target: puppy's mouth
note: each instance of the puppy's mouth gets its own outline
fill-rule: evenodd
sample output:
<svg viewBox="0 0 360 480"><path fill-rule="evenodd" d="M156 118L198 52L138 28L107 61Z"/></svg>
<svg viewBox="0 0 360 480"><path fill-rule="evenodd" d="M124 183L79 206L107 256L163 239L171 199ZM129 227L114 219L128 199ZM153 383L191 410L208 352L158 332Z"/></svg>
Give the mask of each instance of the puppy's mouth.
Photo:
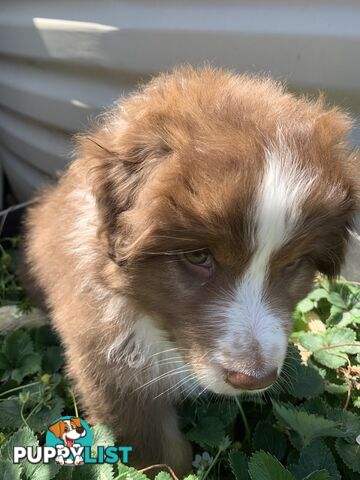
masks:
<svg viewBox="0 0 360 480"><path fill-rule="evenodd" d="M65 436L65 446L70 448L72 447L74 443L74 439L68 438L70 437Z"/></svg>

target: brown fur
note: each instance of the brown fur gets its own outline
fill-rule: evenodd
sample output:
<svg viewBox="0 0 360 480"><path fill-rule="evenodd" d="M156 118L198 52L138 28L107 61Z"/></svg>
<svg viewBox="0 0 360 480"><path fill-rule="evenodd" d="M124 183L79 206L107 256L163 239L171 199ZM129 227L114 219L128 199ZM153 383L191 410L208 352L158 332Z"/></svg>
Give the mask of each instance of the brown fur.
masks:
<svg viewBox="0 0 360 480"><path fill-rule="evenodd" d="M279 130L303 167L316 169L321 179L304 207L304 216L294 238L272 258L267 294L270 303L285 313L283 324L286 331L291 330L290 315L295 304L309 291L316 268L331 276L337 274L344 255L347 233L356 207L359 176L356 156L350 154L345 140L351 124L347 116L335 108L326 111L322 100L297 99L270 79L241 76L208 67L198 70L187 67L157 77L135 94L122 101L89 132L78 138L77 157L56 186L43 193L27 218L27 260L36 281L45 294L54 325L65 347L68 370L90 422L105 422L113 427L120 443L134 445L133 465L144 467L153 463L168 463L180 474L190 470L192 451L178 430L175 410L176 396L160 395L169 385L161 380L140 391L135 388L152 379L151 360L139 361L143 352L137 350L134 329L144 317L151 317L167 339L175 344L186 363L200 376L210 350L223 327L220 319L210 319L206 305L222 302L246 269L253 254L248 228L255 188L264 169L264 148L276 143ZM179 252L207 248L216 260L216 269L210 280L205 282L190 274L179 260ZM260 366L263 359L254 346L248 345L239 354L239 365L250 358ZM116 338L120 341L113 357L106 354ZM325 201L330 186L335 186L333 195ZM296 269L286 266L301 257ZM159 365L160 373L167 370Z"/></svg>

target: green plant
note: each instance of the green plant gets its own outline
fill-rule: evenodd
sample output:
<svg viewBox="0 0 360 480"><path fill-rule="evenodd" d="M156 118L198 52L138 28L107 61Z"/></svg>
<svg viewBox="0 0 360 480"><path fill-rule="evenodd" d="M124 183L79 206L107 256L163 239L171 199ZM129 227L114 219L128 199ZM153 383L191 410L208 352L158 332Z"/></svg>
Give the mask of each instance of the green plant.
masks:
<svg viewBox="0 0 360 480"><path fill-rule="evenodd" d="M287 358L279 384L264 394L256 397L218 398L203 396L194 400L187 400L180 404L182 430L194 446L194 473L188 476L187 480L223 479L250 480L354 480L360 476L360 445L355 441L360 432L360 343L357 336L360 322L360 290L358 285L341 280L331 285L325 278L318 277L310 295L299 304L294 315L294 327ZM62 351L57 338L48 326L27 330L19 329L0 338L0 478L8 479L61 480L99 479L110 480L143 480L151 470L138 471L124 465L90 465L72 468L63 468L56 465L32 465L26 462L14 466L11 460L12 445L33 445L42 444L47 427L57 416L76 414L77 407L68 384L62 373L63 360ZM17 304L20 309L28 308L28 303L15 275L14 251L5 250L0 248L0 270L1 304ZM93 427L96 443L114 443L110 428L98 425ZM157 480L167 480L174 478L171 471L165 470L156 476Z"/></svg>

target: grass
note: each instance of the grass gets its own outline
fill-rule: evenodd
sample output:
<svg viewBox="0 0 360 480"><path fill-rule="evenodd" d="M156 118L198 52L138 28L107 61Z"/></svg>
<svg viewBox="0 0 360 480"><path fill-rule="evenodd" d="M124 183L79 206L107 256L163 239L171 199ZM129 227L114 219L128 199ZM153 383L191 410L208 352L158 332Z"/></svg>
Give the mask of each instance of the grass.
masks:
<svg viewBox="0 0 360 480"><path fill-rule="evenodd" d="M360 446L356 439L360 432L360 343L358 338L360 321L360 285L342 280L331 285L325 278L318 276L311 294L299 304L294 314L294 330L291 337L288 356L279 386L261 397L228 399L205 396L183 402L180 407L181 427L186 437L192 442L194 450L193 472L187 480L235 479L240 480L295 480L358 479L360 472ZM45 480L116 479L143 480L152 468L140 472L119 463L115 466L90 465L68 469L55 464L49 465L12 464L10 447L13 443L27 445L43 444L47 426L60 415L80 415L74 396L63 374L64 354L57 338L48 325L35 328L18 329L0 337L0 478ZM22 313L30 311L31 306L16 278L18 238L0 240L0 306L14 305ZM93 426L97 444L114 442L110 428L102 425ZM156 476L158 480L177 478L172 471L164 467L164 471Z"/></svg>

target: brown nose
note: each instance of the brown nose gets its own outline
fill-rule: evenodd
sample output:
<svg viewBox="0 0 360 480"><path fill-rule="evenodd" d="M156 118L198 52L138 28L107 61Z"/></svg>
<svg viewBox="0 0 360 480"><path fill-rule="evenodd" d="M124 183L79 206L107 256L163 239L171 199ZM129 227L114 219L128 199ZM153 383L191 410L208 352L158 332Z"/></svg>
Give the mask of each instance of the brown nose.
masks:
<svg viewBox="0 0 360 480"><path fill-rule="evenodd" d="M227 371L226 376L226 381L236 388L240 388L246 390L254 390L263 389L269 386L276 381L277 377L277 370L275 369L261 376L257 376L249 375L239 372L231 371Z"/></svg>

